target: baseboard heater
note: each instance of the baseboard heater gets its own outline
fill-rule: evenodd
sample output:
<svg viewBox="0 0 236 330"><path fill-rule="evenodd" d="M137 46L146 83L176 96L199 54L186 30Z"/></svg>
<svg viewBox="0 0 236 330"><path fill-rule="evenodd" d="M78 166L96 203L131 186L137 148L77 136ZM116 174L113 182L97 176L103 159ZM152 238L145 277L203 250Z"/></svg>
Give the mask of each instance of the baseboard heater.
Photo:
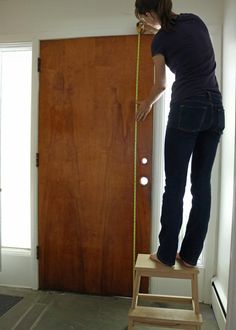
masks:
<svg viewBox="0 0 236 330"><path fill-rule="evenodd" d="M227 314L224 307L221 299L217 289L214 282L212 282L212 286L214 290L218 300L220 306L223 314L226 319Z"/></svg>
<svg viewBox="0 0 236 330"><path fill-rule="evenodd" d="M213 280L212 283L212 307L220 330L225 330L226 324L226 319L227 313L224 302L221 297L220 290L217 289L217 285L218 283Z"/></svg>

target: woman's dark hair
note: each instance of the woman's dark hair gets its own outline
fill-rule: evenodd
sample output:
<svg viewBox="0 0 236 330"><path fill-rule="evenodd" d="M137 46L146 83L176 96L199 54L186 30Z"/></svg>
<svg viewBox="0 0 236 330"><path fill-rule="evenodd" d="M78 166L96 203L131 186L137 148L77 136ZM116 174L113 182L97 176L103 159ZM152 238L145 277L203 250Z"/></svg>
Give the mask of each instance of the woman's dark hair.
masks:
<svg viewBox="0 0 236 330"><path fill-rule="evenodd" d="M161 22L161 26L163 30L170 31L174 30L173 29L174 20L175 16L173 12L172 11L172 0L136 0L135 5L135 14L138 19L139 19L139 15L144 15L148 12L152 12L151 11L155 12L158 16Z"/></svg>

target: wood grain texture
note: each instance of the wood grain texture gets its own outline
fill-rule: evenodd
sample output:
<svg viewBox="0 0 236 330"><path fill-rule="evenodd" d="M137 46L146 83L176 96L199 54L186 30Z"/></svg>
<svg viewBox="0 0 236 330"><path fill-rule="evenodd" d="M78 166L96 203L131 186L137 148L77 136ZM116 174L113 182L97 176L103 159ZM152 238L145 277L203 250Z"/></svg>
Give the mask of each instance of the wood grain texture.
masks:
<svg viewBox="0 0 236 330"><path fill-rule="evenodd" d="M137 40L135 36L103 37L45 41L40 43L41 70L40 77L39 148L40 159L39 174L39 235L40 257L39 264L40 288L106 295L119 295L130 296L132 289L132 251L133 229L133 165L135 78L136 62L136 44ZM145 166L138 164L139 175L144 174L150 178L149 185L144 188L138 187L139 206L138 210L137 243L137 252L147 253L150 244L151 180L152 115L146 122L140 125L138 154L140 158L144 154L149 160L149 164ZM142 67L141 89L144 96L152 84L153 70L150 55L150 36L145 36L142 45Z"/></svg>

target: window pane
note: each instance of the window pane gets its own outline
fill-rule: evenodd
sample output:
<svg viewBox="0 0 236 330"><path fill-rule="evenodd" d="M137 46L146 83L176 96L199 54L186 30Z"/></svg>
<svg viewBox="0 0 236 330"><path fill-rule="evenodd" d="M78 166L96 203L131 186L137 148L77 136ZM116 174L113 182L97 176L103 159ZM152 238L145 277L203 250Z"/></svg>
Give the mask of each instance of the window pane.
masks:
<svg viewBox="0 0 236 330"><path fill-rule="evenodd" d="M23 49L19 48L4 50L0 48L1 70L0 92L1 100L1 186L2 190L1 197L2 240L2 246L7 247L30 248L30 170L30 146L31 136L30 132L31 118L31 77L32 55L31 49Z"/></svg>

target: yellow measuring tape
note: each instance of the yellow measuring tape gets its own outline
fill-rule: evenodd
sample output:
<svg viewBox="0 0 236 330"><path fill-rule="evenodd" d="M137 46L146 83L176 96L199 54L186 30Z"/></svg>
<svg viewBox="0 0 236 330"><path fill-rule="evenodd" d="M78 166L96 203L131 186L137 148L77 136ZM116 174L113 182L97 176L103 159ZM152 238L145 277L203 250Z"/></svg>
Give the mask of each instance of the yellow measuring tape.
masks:
<svg viewBox="0 0 236 330"><path fill-rule="evenodd" d="M135 119L134 140L134 195L133 208L134 206L133 215L133 272L134 272L136 257L136 239L137 217L137 159L138 131L138 127L137 122ZM136 81L135 102L135 116L137 115L138 109L139 87L140 64L140 58L141 38L141 34L143 30L143 26L141 22L137 23L137 31L138 35L137 44L137 49L136 70Z"/></svg>

